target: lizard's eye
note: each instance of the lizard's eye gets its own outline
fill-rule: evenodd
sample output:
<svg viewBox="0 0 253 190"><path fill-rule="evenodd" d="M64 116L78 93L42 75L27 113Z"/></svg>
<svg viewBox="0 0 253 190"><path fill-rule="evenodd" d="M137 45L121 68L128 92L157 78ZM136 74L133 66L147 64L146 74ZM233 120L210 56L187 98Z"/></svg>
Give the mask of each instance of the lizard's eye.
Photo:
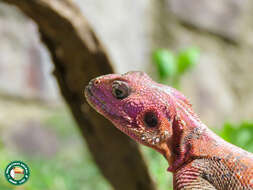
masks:
<svg viewBox="0 0 253 190"><path fill-rule="evenodd" d="M151 112L147 112L146 114L145 112L144 118L144 122L147 127L151 128L156 127L158 123L158 119L155 113Z"/></svg>
<svg viewBox="0 0 253 190"><path fill-rule="evenodd" d="M114 81L112 85L112 93L115 98L119 99L123 99L127 97L130 93L130 88L126 82L120 81Z"/></svg>

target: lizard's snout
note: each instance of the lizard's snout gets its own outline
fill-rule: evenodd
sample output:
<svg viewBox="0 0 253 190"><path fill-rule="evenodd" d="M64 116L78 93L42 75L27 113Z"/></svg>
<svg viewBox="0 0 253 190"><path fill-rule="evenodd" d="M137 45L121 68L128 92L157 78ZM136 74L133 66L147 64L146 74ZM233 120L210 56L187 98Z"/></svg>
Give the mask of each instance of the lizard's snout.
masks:
<svg viewBox="0 0 253 190"><path fill-rule="evenodd" d="M99 83L99 79L97 78L93 78L95 79L90 80L88 84L85 88L85 92L86 96L87 94L92 96L93 95L92 90L92 88L96 87Z"/></svg>

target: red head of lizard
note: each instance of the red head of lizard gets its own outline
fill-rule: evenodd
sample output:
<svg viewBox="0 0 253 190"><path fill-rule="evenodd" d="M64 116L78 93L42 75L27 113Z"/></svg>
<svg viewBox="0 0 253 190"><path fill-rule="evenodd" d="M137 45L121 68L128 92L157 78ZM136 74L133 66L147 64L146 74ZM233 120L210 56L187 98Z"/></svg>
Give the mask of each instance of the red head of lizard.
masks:
<svg viewBox="0 0 253 190"><path fill-rule="evenodd" d="M120 130L135 140L162 153L171 164L172 161L171 150L176 148L172 145L178 146L178 142L172 142L173 130L172 126L175 121L176 113L178 105L175 105L175 102L181 102L182 107L185 104L189 105L188 101L181 93L170 87L160 84L154 82L149 76L142 72L129 72L123 75L115 74L111 74L93 79L86 88L85 95L88 101L97 111L108 119Z"/></svg>

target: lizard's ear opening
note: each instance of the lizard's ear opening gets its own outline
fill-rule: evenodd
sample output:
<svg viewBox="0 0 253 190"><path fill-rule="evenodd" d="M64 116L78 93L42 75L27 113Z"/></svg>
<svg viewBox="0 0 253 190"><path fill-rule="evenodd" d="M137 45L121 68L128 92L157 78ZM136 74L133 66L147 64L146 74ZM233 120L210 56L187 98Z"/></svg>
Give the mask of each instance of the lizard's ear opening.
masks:
<svg viewBox="0 0 253 190"><path fill-rule="evenodd" d="M157 113L151 112L153 111L149 111L144 114L144 118L143 119L145 124L148 128L152 128L157 127L158 123L158 118L156 114Z"/></svg>

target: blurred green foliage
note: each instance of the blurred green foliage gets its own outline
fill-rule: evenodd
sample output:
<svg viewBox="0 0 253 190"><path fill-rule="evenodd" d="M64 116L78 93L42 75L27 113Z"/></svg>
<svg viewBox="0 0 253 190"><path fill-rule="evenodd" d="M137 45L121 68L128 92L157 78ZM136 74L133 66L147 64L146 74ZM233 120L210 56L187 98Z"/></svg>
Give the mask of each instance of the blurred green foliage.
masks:
<svg viewBox="0 0 253 190"><path fill-rule="evenodd" d="M176 65L175 62L176 62L175 57L173 53L165 49L158 49L160 50L156 50L153 54L153 60L155 64L156 64L160 79L165 79L169 77L174 77L177 71Z"/></svg>
<svg viewBox="0 0 253 190"><path fill-rule="evenodd" d="M225 123L222 129L218 134L225 140L246 150L252 152L253 152L253 122L252 122L245 121L237 125L234 125L230 123Z"/></svg>
<svg viewBox="0 0 253 190"><path fill-rule="evenodd" d="M194 47L193 47L182 50L176 54L166 49L158 49L153 52L152 59L157 69L160 81L160 82L164 83L168 83L174 87L178 87L181 78L183 74L195 66L198 62L200 56L200 52L198 48Z"/></svg>
<svg viewBox="0 0 253 190"><path fill-rule="evenodd" d="M150 148L143 145L141 145L141 148L144 154L144 155L147 160L147 164L149 168L150 173L151 173L154 180L159 190L172 190L172 173L166 171L169 166L167 161L161 154L154 150Z"/></svg>

